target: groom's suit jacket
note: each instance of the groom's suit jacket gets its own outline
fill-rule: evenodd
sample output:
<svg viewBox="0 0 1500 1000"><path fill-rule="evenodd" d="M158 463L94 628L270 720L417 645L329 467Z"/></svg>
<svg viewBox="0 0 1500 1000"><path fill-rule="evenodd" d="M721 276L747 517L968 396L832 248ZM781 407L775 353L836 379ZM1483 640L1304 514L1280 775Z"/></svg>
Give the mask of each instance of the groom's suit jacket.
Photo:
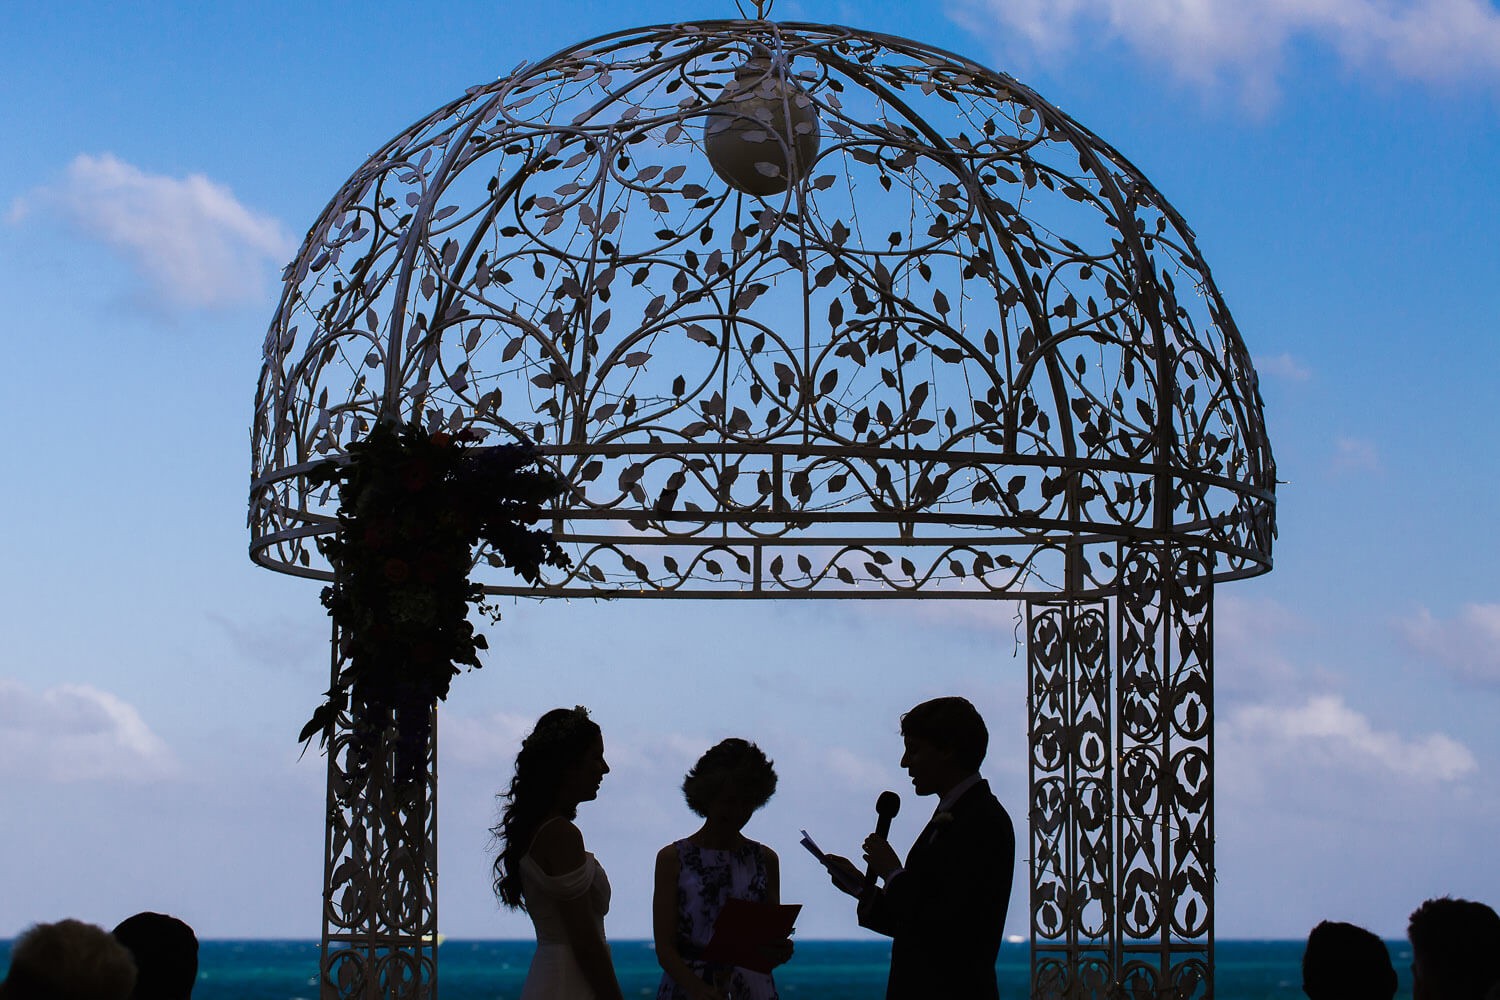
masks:
<svg viewBox="0 0 1500 1000"><path fill-rule="evenodd" d="M982 780L962 794L948 813L935 816L911 848L903 870L860 906L860 924L894 939L886 1000L995 1000L998 996L995 967L1011 890L1015 850L1014 826L1007 812Z"/></svg>

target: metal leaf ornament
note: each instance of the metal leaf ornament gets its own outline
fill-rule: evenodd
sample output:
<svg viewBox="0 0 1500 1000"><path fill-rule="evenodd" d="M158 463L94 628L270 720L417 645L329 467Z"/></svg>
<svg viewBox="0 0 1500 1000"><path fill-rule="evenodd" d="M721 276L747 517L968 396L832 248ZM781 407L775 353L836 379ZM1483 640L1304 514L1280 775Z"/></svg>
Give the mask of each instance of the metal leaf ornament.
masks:
<svg viewBox="0 0 1500 1000"><path fill-rule="evenodd" d="M745 19L614 32L477 87L401 132L360 167L332 200L287 274L282 305L267 339L255 428L251 554L264 565L305 576L332 576L311 541L333 522L301 471L342 451L390 413L453 432L467 426L534 442L541 461L570 485L554 507L557 540L573 557L568 572L545 571L546 594L599 597L1023 597L1122 590L1117 545L1141 538L1188 537L1212 551L1218 582L1266 571L1274 532L1274 471L1251 360L1183 221L1126 158L1018 81L920 43L833 27ZM479 562L474 577L493 595L531 588Z"/></svg>

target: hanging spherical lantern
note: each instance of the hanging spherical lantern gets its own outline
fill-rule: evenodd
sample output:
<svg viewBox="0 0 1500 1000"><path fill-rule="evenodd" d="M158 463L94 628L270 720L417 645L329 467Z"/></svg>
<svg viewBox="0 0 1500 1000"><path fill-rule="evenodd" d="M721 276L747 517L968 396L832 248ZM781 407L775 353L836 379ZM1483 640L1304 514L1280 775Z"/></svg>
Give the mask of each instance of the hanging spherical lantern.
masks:
<svg viewBox="0 0 1500 1000"><path fill-rule="evenodd" d="M811 98L786 77L783 62L762 55L752 57L735 72L734 79L725 89L714 111L707 116L704 128L705 152L717 175L736 190L756 196L776 195L807 175L820 145L819 122Z"/></svg>

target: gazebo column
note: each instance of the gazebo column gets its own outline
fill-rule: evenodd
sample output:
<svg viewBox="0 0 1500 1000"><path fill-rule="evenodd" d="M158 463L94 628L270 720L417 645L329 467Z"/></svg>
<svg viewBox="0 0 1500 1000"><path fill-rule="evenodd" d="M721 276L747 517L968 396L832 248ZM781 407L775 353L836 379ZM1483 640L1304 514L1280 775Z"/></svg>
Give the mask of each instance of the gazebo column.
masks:
<svg viewBox="0 0 1500 1000"><path fill-rule="evenodd" d="M1127 997L1212 997L1213 937L1212 715L1212 555L1177 543L1144 542L1121 546L1119 555L1117 724L1118 764L1116 786L1117 904L1117 979Z"/></svg>
<svg viewBox="0 0 1500 1000"><path fill-rule="evenodd" d="M1211 998L1213 870L1212 801L1212 610L1211 555L1181 544L1143 542L1118 547L1119 595L1110 602L1034 600L1028 603L1032 996L1051 997Z"/></svg>
<svg viewBox="0 0 1500 1000"><path fill-rule="evenodd" d="M1112 697L1108 606L1102 602L1032 601L1028 603L1028 689L1030 752L1030 798L1032 997L1101 997L1112 980L1115 956L1112 947L1114 845L1113 811Z"/></svg>
<svg viewBox="0 0 1500 1000"><path fill-rule="evenodd" d="M366 724L366 706L352 706L349 713L340 713L329 740L323 910L320 969L323 1000L430 1000L436 996L437 959L436 770L436 708L433 704L427 739L413 759L407 759L408 747L398 747L396 726L388 708Z"/></svg>

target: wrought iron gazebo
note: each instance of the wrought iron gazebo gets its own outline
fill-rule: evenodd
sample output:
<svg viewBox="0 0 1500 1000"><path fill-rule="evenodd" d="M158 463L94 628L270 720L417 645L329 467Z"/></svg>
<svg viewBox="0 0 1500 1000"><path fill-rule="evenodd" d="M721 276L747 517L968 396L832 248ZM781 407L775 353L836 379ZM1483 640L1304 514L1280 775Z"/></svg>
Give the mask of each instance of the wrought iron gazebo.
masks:
<svg viewBox="0 0 1500 1000"><path fill-rule="evenodd" d="M335 195L291 264L267 340L253 426L252 558L277 571L330 580L314 540L335 530L330 493L305 478L314 463L341 456L379 420L421 420L434 430L478 430L493 444L526 439L568 485L549 515L574 564L530 588L478 551L473 574L491 593L664 599L929 598L1026 602L1031 761L1029 824L1034 995L1213 995L1212 600L1214 584L1268 571L1274 534L1274 471L1253 364L1184 222L1125 157L1016 80L922 43L853 29L756 18L650 27L602 36L472 89L386 143ZM323 976L333 995L427 995L436 981L435 740L423 782L348 767L347 717L330 739Z"/></svg>

